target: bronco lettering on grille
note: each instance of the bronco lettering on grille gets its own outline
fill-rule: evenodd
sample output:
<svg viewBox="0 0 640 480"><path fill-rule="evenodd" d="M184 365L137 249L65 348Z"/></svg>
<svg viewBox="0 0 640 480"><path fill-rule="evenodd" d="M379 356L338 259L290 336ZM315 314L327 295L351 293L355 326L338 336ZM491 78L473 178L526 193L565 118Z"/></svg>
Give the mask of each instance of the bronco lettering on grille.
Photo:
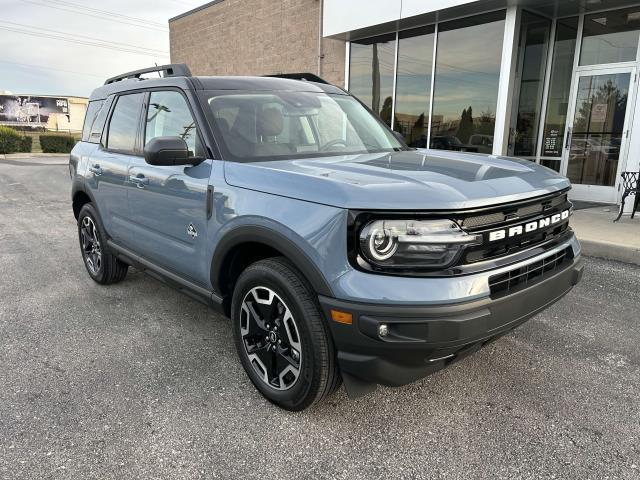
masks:
<svg viewBox="0 0 640 480"><path fill-rule="evenodd" d="M489 233L489 241L491 242L508 238L516 237L525 233L530 233L537 230L542 229L561 222L569 218L570 212L568 209L559 213L534 221L514 226L504 229L493 231Z"/></svg>

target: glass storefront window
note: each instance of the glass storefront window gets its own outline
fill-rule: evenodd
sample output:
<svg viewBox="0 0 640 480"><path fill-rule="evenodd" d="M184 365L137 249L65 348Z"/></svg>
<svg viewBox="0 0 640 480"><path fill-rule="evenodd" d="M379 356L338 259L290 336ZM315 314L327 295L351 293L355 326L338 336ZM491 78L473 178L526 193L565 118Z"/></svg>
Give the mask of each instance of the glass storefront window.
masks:
<svg viewBox="0 0 640 480"><path fill-rule="evenodd" d="M440 24L439 28L436 61L434 95L430 144L431 148L491 153L492 151L505 19L505 12L501 11Z"/></svg>
<svg viewBox="0 0 640 480"><path fill-rule="evenodd" d="M536 153L538 126L542 100L549 37L551 21L525 11L522 15L518 60L519 88L513 143L510 147L512 155L524 157L535 157Z"/></svg>
<svg viewBox="0 0 640 480"><path fill-rule="evenodd" d="M349 83L349 91L380 116L385 123L391 125L394 68L395 60L395 33L386 35L354 41L351 41Z"/></svg>
<svg viewBox="0 0 640 480"><path fill-rule="evenodd" d="M398 59L396 85L396 102L394 124L394 129L404 135L407 145L418 148L426 148L428 144L428 126L434 40L434 26L399 32Z"/></svg>
<svg viewBox="0 0 640 480"><path fill-rule="evenodd" d="M557 20L556 31L546 112L541 157L548 157L541 161L542 164L559 172L560 167L571 83L576 43L578 23L578 17Z"/></svg>
<svg viewBox="0 0 640 480"><path fill-rule="evenodd" d="M604 64L636 60L640 31L640 6L629 9L611 11L589 15L584 18L583 36L580 59L580 65Z"/></svg>

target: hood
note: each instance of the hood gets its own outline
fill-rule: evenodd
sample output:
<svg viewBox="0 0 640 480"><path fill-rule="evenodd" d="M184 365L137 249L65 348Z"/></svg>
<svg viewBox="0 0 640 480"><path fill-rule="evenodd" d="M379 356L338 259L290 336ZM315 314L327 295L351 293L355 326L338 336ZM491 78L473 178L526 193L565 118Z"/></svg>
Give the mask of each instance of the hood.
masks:
<svg viewBox="0 0 640 480"><path fill-rule="evenodd" d="M225 162L225 178L230 185L322 204L351 209L408 210L441 210L473 208L531 198L568 188L570 184L566 178L547 168L526 160L472 153L429 150L413 150L400 152L311 158L296 160L283 160L248 163Z"/></svg>

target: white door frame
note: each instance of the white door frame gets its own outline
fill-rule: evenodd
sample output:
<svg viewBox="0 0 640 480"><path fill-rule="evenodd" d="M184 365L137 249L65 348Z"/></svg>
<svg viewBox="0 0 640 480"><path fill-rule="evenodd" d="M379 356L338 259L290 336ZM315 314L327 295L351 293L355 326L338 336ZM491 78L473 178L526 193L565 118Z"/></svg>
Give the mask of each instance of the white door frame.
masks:
<svg viewBox="0 0 640 480"><path fill-rule="evenodd" d="M627 103L620 150L615 179L615 183L613 187L596 185L574 184L570 195L572 199L608 203L619 203L621 197L620 186L620 173L624 170L627 163L629 146L631 138L630 129L633 119L637 85L637 65L634 61L621 64L592 65L579 67L575 69L574 75L565 130L561 169L561 173L566 176L568 167L571 141L570 132L572 131L575 118L579 81L581 77L626 73L630 74Z"/></svg>

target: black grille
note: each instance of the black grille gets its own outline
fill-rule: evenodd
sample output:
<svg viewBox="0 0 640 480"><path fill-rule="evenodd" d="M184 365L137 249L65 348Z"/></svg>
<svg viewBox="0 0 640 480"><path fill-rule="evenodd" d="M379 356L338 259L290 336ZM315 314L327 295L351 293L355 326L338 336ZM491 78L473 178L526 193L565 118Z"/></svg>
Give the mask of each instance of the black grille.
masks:
<svg viewBox="0 0 640 480"><path fill-rule="evenodd" d="M460 226L472 229L490 226L510 220L541 214L547 211L563 205L567 203L567 194L562 194L549 198L539 200L527 205L510 207L508 206L501 208L500 211L486 214L472 215L465 217L460 220Z"/></svg>
<svg viewBox="0 0 640 480"><path fill-rule="evenodd" d="M549 277L570 264L573 255L571 247L567 248L543 259L519 268L516 268L505 273L492 276L489 279L490 294L492 298L499 298L516 292L541 281Z"/></svg>
<svg viewBox="0 0 640 480"><path fill-rule="evenodd" d="M489 241L490 232L542 219L571 208L571 204L568 200L566 192L540 199L513 205L508 205L496 208L493 212L478 213L458 218L458 222L467 232L482 236L482 243L466 248L457 265L469 265L479 262L514 254L524 249L533 247L553 240L562 237L568 229L568 219L545 228L538 228L529 233L525 233L495 241Z"/></svg>

